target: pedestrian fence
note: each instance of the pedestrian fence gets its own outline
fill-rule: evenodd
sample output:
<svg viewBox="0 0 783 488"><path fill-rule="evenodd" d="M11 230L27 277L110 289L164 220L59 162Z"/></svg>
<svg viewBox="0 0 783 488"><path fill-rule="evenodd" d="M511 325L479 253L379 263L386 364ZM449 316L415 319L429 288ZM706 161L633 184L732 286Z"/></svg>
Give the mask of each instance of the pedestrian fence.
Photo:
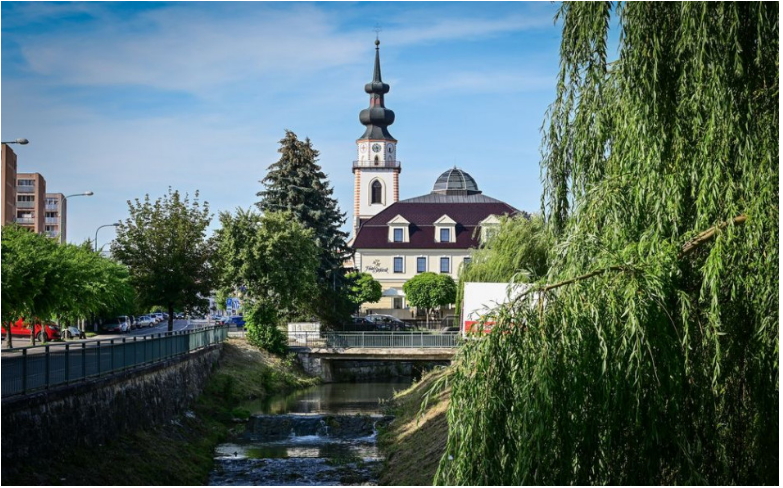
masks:
<svg viewBox="0 0 783 488"><path fill-rule="evenodd" d="M435 333L424 331L402 332L388 331L374 332L288 332L288 339L289 346L344 349L342 348L371 348L375 349L396 348L456 348L461 339L458 332L439 332Z"/></svg>
<svg viewBox="0 0 783 488"><path fill-rule="evenodd" d="M90 378L99 377L163 361L174 357L186 355L193 351L223 342L227 336L227 326L214 327L128 338L84 341L79 343L50 344L32 347L6 349L2 351L1 366L2 398L38 391L55 386L78 382Z"/></svg>

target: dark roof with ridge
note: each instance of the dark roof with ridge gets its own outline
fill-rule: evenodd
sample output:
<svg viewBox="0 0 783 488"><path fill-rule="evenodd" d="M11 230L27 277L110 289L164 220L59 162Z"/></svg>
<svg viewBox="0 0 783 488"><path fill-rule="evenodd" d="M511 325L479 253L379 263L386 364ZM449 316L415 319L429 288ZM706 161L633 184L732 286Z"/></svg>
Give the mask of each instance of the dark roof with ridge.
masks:
<svg viewBox="0 0 783 488"><path fill-rule="evenodd" d="M353 243L355 249L466 249L479 246L478 238L473 236L475 230L479 223L491 215L514 215L520 213L517 209L501 201L481 194L465 195L445 195L434 193L396 202L362 224ZM451 243L436 242L434 222L445 214L456 222L455 231L455 242ZM388 223L399 214L409 222L409 242L401 243L389 242Z"/></svg>

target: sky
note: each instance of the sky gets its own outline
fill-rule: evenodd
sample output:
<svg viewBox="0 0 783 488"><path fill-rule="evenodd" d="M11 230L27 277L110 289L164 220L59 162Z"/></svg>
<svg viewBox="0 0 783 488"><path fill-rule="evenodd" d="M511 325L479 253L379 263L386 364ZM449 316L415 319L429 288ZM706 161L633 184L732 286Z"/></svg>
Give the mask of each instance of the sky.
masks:
<svg viewBox="0 0 783 488"><path fill-rule="evenodd" d="M3 142L23 137L31 143L12 146L18 157L18 172L41 172L51 193L74 194L93 190L94 196L68 198L68 242L80 243L95 236L97 227L128 218L128 200L162 197L171 188L206 201L215 215L210 229L218 228L218 212L253 207L268 167L279 159L279 142L287 128L312 141L342 211L346 213L345 231L350 229L353 195L352 161L356 159L356 140L365 132L357 117L370 103L363 86L373 78L375 27L380 26L382 79L392 87L384 99L397 118L388 131L398 140L401 200L429 193L439 174L456 165L474 177L483 193L529 212L540 211L540 144L545 112L554 99L561 26L553 21L559 5L547 2L401 2L278 3L274 2L117 2L1 2L2 30L0 129ZM100 230L99 246L113 239L114 228Z"/></svg>

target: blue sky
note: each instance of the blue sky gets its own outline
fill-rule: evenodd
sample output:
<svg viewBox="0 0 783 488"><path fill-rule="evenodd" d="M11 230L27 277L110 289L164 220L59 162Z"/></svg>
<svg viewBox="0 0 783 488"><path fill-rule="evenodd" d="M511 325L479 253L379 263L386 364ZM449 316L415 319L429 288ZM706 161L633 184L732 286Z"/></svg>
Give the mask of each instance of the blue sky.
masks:
<svg viewBox="0 0 783 488"><path fill-rule="evenodd" d="M127 199L164 196L169 186L192 195L196 189L215 213L253 205L268 166L278 160L278 143L287 128L312 140L343 212L347 213L346 231L351 221L355 140L364 132L357 116L370 100L362 88L372 77L376 23L381 25L381 60L384 81L392 86L385 103L397 116L389 132L398 139L398 157L402 162L400 198L427 194L439 174L455 165L471 174L485 193L527 211L540 210L540 129L548 106L554 99L561 25L553 23L558 4L541 2L333 3L180 2L174 3L32 3L3 1L2 6L2 140L28 137L30 145L15 146L20 172L39 172L46 178L48 191L69 194L90 190L96 195L69 199L68 241L79 242L93 237L98 226L128 217ZM113 229L101 229L99 245L111 240Z"/></svg>

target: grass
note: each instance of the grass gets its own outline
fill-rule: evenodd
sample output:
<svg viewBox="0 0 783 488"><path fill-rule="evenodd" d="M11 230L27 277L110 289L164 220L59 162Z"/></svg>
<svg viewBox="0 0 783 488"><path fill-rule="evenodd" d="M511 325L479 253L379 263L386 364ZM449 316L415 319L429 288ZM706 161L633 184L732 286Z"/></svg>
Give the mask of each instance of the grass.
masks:
<svg viewBox="0 0 783 488"><path fill-rule="evenodd" d="M246 419L251 413L240 406L242 402L317 384L318 380L304 375L290 360L278 358L248 345L244 340L230 339L224 345L220 363L211 376L192 410L165 424L134 432L125 433L107 445L69 449L43 455L44 469L36 468L41 462L31 463L15 473L3 473L2 485L204 485L213 467L213 454L215 446L245 426L234 419Z"/></svg>
<svg viewBox="0 0 783 488"><path fill-rule="evenodd" d="M428 486L432 485L436 470L445 450L448 431L446 415L450 390L447 386L443 386L449 372L449 368L439 368L425 375L421 381L396 395L390 405L390 413L395 416L395 420L378 434L378 445L386 459L379 480L379 485L416 486ZM435 387L437 392L427 398L427 393ZM426 407L422 409L424 400L427 399Z"/></svg>

